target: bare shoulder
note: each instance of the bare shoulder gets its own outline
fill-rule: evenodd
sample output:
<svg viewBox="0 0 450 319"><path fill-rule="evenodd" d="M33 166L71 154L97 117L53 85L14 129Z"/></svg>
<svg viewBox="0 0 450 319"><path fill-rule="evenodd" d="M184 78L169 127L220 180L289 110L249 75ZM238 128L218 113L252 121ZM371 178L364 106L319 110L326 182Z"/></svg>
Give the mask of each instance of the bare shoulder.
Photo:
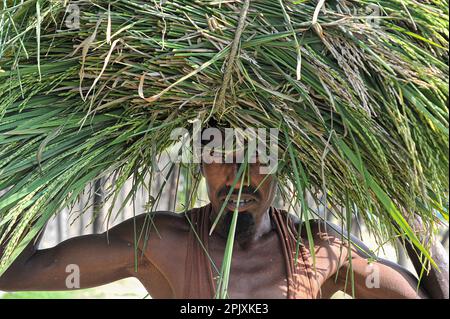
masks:
<svg viewBox="0 0 450 319"><path fill-rule="evenodd" d="M347 231L340 226L332 223L317 219L309 220L309 225L316 249L321 248L329 248L335 251L339 251L341 253L343 249L347 250L351 245L352 251L356 253L356 257L360 257L366 259L372 259L376 260L378 259L371 249L358 238ZM307 231L305 222L303 222L301 236L306 241L308 240ZM300 227L300 222L296 219L296 225Z"/></svg>
<svg viewBox="0 0 450 319"><path fill-rule="evenodd" d="M294 216L293 219L296 229L300 231L302 239L308 241L308 233L310 233L315 243L319 245L328 245L333 244L340 245L343 235L341 228L336 225L317 219L312 219L307 222L303 222L298 219L298 217Z"/></svg>
<svg viewBox="0 0 450 319"><path fill-rule="evenodd" d="M167 211L159 211L157 212L145 213L129 219L115 226L108 231L109 233L133 243L137 239L148 238L152 237L158 240L171 239L177 240L186 235L189 231L189 225L186 220L184 214L179 214Z"/></svg>
<svg viewBox="0 0 450 319"><path fill-rule="evenodd" d="M317 219L309 220L308 224L305 222L300 222L296 216L294 220L296 227L301 230L301 236L304 241L308 242L308 227L311 234L316 248L329 248L336 251L340 251L344 248L348 248L350 242L353 249L358 254L367 258L374 257L370 249L360 240L336 224Z"/></svg>

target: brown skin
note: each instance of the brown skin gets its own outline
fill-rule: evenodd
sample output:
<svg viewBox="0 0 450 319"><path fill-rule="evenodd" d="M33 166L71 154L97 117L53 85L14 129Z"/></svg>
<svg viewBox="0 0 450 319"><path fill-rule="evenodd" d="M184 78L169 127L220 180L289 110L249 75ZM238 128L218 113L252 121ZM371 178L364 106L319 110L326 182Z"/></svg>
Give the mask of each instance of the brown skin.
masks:
<svg viewBox="0 0 450 319"><path fill-rule="evenodd" d="M247 173L244 177L239 178L234 187L234 191L229 200L225 210L230 215L235 210L235 206L231 201L238 200L242 179L244 179L243 184L243 189L241 193L240 200L247 200L250 202L243 207L238 209L240 213L250 214L253 218L255 226L249 238L245 238L245 243L237 242L243 246L250 245L255 242L262 236L270 231L271 225L268 211L274 199L277 183L273 175L266 176L260 173L260 164L256 163L249 165L249 179ZM218 213L226 200L226 196L231 188L238 172L239 166L235 164L218 163L202 164L202 173L206 180L207 190L209 199L213 208L213 213L211 217L212 223L217 217ZM217 229L218 234L226 238L229 224L222 220Z"/></svg>
<svg viewBox="0 0 450 319"><path fill-rule="evenodd" d="M50 249L39 250L31 243L0 279L0 290L8 291L53 290L67 290L65 283L67 277L66 266L70 264L76 264L80 267L81 279L81 288L95 287L129 277L135 277L143 284L153 298L181 298L184 286L184 266L186 255L186 245L190 227L184 217L172 213L160 212L153 219L159 234L152 230L146 245L140 241L139 248L140 252L138 270L135 272L134 235L134 222L139 230L145 225L145 214L129 220L109 230L108 234L82 236L70 239ZM259 196L248 192L241 197L255 200L247 206L244 212L253 215L254 229L234 248L229 289L229 295L233 298L286 298L286 276L283 256L280 247L280 239L271 227L268 211L275 195L276 183L274 176L269 176L258 189ZM422 290L416 291L417 281L409 272L392 263L382 260L372 263L379 268L380 288L367 288L365 284L367 275L368 256L354 247L350 258L336 231L318 222L313 222L312 226L314 238L316 261L316 275L315 292L318 298L328 298L340 290L344 290L345 276L351 260L355 278L355 298L415 298L428 297ZM205 177L209 196L213 209L213 220L217 215L223 200L218 194L224 187L231 187L238 168L237 164L212 164L202 164L202 172ZM220 267L226 243L226 221L222 218L216 230L209 239L209 252L216 266ZM250 171L250 186L257 187L266 176L259 174L258 164L252 164ZM234 187L239 190L240 182ZM359 241L357 246L364 247ZM347 292L351 293L349 286Z"/></svg>

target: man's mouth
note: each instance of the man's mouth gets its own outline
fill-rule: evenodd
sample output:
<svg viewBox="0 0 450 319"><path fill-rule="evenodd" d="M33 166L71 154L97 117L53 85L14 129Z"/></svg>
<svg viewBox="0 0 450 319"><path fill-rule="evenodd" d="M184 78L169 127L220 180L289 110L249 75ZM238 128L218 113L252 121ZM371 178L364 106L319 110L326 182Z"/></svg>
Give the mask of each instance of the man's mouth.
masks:
<svg viewBox="0 0 450 319"><path fill-rule="evenodd" d="M253 206L257 203L256 199L249 195L245 196L241 196L240 200L238 202L238 198L233 196L228 201L226 207L227 208L231 211L235 211L237 209L239 212L247 210ZM222 203L226 202L223 198Z"/></svg>

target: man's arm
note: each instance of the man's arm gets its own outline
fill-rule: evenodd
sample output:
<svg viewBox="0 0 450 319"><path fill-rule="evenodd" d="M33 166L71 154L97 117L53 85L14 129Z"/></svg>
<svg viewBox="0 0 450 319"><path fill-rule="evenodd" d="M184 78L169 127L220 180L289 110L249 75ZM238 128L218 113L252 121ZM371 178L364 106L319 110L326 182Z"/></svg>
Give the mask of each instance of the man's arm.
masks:
<svg viewBox="0 0 450 319"><path fill-rule="evenodd" d="M119 235L123 227L119 225L109 231L108 236L106 234L81 236L67 240L50 249L37 250L37 242L32 242L28 246L9 268L0 278L0 290L9 291L54 290L62 290L75 289L71 286L67 287L66 280L70 274L79 269L80 279L80 288L89 288L105 284L132 276L132 270L134 266L134 248L132 244Z"/></svg>
<svg viewBox="0 0 450 319"><path fill-rule="evenodd" d="M373 261L366 256L359 253L353 249L352 255L339 271L337 276L338 280L337 283L340 289L350 295L354 295L355 299L407 299L430 298L421 288L418 288L418 281L415 276L401 266L386 260L380 259ZM354 286L352 286L352 271L353 273L353 280Z"/></svg>
<svg viewBox="0 0 450 319"><path fill-rule="evenodd" d="M345 256L344 261L335 274L327 280L323 287L326 296L330 296L336 291L341 290L350 295L354 295L356 299L379 299L428 298L432 297L421 288L417 289L419 283L416 277L406 269L395 263L376 257L365 244L355 237L351 235L352 246L350 252L347 247L346 240L342 243L341 239L343 231L340 227L330 224L320 226L322 232L321 237L324 236L323 232L326 228L326 238L338 239L340 240L332 240L334 248L336 252L341 250ZM353 277L353 286L352 283L352 275Z"/></svg>
<svg viewBox="0 0 450 319"><path fill-rule="evenodd" d="M429 273L425 273L421 281L421 286L432 299L449 299L449 259L448 254L442 244L434 238L430 250L432 257L439 269L433 268L430 269ZM407 242L406 245L406 250L412 262L416 272L420 274L422 266L416 251L411 243Z"/></svg>

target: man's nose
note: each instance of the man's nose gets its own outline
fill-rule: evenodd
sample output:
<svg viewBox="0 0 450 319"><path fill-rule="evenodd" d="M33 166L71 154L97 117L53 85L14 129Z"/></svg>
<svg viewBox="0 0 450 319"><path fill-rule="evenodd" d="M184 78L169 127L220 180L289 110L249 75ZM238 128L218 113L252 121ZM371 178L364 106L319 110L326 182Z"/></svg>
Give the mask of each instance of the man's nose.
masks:
<svg viewBox="0 0 450 319"><path fill-rule="evenodd" d="M232 163L228 164L225 165L227 165L227 169L226 174L227 174L226 185L228 187L232 187L234 182L237 176L238 178L234 187L235 189L239 189L241 187L241 183L242 181L244 186L248 184L248 179L245 175L243 178L242 173L239 177L238 174L242 164L238 163Z"/></svg>

